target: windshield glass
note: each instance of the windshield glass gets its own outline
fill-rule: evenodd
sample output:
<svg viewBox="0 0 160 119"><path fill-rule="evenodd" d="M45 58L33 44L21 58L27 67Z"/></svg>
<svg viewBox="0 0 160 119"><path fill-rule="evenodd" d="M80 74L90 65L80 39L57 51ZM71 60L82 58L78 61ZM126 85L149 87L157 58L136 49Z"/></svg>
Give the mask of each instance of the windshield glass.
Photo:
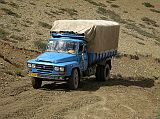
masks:
<svg viewBox="0 0 160 119"><path fill-rule="evenodd" d="M55 41L49 41L49 43L47 45L47 51L52 52L62 52L74 54L76 53L77 45L79 43L75 42L65 41L60 40L62 41L58 40L53 40Z"/></svg>

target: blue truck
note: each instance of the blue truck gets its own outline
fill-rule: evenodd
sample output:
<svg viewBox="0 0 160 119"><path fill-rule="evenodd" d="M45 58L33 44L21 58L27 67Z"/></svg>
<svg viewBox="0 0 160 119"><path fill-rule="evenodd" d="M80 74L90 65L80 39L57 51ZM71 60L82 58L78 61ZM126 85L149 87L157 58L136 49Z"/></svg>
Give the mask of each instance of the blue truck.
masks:
<svg viewBox="0 0 160 119"><path fill-rule="evenodd" d="M110 71L112 67L111 62L112 57L116 56L117 52L119 32L119 24L115 22L110 21L98 20L59 20L54 22L53 26L50 32L51 38L49 38L47 43L45 52L44 52L34 59L28 60L27 62L28 70L28 74L31 78L33 88L37 89L41 87L43 81L60 81L67 82L70 89L74 90L78 88L81 78L88 76L95 75L97 81L104 81L108 80L110 75Z"/></svg>

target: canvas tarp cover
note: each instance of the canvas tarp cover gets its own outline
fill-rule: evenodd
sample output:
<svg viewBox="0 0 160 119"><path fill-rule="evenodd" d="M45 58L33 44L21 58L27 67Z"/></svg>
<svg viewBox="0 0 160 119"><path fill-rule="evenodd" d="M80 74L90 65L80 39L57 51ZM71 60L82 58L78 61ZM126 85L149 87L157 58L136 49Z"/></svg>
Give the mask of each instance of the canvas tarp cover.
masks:
<svg viewBox="0 0 160 119"><path fill-rule="evenodd" d="M65 32L73 32L76 34L83 34L85 35L85 39L88 43L87 45L89 53L99 53L104 52L108 50L116 50L118 47L119 31L120 27L118 23L112 21L98 20L58 20L54 22L52 28L51 27L51 32L58 32L56 33Z"/></svg>

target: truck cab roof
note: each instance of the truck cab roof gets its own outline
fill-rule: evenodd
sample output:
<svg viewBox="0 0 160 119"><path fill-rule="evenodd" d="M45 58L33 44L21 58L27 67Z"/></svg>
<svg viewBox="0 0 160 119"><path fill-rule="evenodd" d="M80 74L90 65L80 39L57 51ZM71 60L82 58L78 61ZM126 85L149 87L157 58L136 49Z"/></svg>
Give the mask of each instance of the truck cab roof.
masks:
<svg viewBox="0 0 160 119"><path fill-rule="evenodd" d="M75 39L66 37L62 37L60 38L50 38L49 41L61 40L71 42L86 42L83 40Z"/></svg>
<svg viewBox="0 0 160 119"><path fill-rule="evenodd" d="M71 33L58 33L52 32L51 35L52 36L49 40L49 41L56 40L61 40L71 42L86 42L85 39L84 35L79 35Z"/></svg>

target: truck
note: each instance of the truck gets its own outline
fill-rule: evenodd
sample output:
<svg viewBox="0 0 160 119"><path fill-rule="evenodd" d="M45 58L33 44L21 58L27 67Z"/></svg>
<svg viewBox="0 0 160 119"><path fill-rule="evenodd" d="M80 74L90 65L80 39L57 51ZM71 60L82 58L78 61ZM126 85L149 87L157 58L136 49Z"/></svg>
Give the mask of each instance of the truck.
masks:
<svg viewBox="0 0 160 119"><path fill-rule="evenodd" d="M117 55L118 44L120 25L116 22L112 21L100 20L56 20L53 24L50 33L51 37L48 40L45 51L37 57L33 59L27 61L28 74L31 78L31 82L34 89L41 88L42 81L50 81L61 82L59 81L67 82L69 89L74 90L78 88L80 83L80 79L94 75L95 75L97 81L107 81L110 77L110 71L112 67L111 60L113 57Z"/></svg>

